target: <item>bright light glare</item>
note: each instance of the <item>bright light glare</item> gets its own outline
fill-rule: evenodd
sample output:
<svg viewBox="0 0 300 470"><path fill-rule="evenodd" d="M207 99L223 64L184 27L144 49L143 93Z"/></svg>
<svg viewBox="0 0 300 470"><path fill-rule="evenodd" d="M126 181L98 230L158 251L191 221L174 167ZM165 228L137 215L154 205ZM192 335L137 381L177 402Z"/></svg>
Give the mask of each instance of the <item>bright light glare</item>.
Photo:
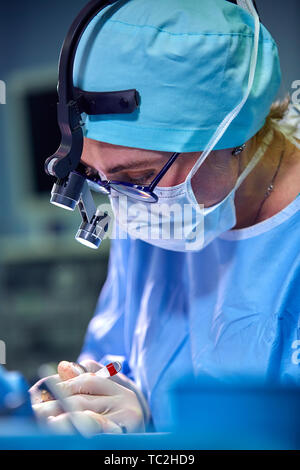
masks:
<svg viewBox="0 0 300 470"><path fill-rule="evenodd" d="M98 247L96 246L91 242L85 239L83 239L79 237L75 237L75 238L79 243L83 244L83 245L93 249L97 249Z"/></svg>
<svg viewBox="0 0 300 470"><path fill-rule="evenodd" d="M56 206L70 211L74 211L75 208L70 207L66 205L56 202L52 201L54 202L51 201L51 204L56 205Z"/></svg>

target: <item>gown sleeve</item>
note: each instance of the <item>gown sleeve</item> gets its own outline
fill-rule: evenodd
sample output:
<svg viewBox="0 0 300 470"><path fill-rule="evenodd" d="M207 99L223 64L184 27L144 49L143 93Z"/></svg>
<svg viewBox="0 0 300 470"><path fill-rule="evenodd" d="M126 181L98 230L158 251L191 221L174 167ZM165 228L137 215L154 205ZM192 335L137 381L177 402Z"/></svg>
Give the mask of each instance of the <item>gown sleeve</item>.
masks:
<svg viewBox="0 0 300 470"><path fill-rule="evenodd" d="M125 345L124 322L127 282L128 265L130 246L130 238L122 239L112 240L111 245L108 269L108 275L99 297L94 316L90 322L87 331L82 351L77 362L88 359L92 359L103 364L118 360L122 365L122 372L129 380L125 382L122 378L120 384L135 392L143 411L145 424L147 431L152 429L151 413L146 399L134 382L134 378L129 367L129 360ZM115 381L119 381L117 376Z"/></svg>
<svg viewBox="0 0 300 470"><path fill-rule="evenodd" d="M122 373L131 378L125 346L124 335L124 309L126 297L126 277L129 251L130 239L119 239L111 241L107 278L99 296L94 316L89 324L85 338L83 347L80 355L78 361L90 359L103 363L110 362L114 360L120 361L122 365Z"/></svg>

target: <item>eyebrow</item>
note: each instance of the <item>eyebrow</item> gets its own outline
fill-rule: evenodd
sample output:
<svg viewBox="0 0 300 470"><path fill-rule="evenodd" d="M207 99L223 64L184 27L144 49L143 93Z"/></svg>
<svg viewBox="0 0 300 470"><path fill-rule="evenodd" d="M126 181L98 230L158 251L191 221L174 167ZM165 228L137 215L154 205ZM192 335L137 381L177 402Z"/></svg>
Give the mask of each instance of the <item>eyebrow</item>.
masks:
<svg viewBox="0 0 300 470"><path fill-rule="evenodd" d="M142 161L138 160L140 161L134 161L126 165L118 165L107 170L106 169L106 173L112 174L120 172L126 170L134 168L140 168L145 167L148 165L152 164L154 163L147 160Z"/></svg>

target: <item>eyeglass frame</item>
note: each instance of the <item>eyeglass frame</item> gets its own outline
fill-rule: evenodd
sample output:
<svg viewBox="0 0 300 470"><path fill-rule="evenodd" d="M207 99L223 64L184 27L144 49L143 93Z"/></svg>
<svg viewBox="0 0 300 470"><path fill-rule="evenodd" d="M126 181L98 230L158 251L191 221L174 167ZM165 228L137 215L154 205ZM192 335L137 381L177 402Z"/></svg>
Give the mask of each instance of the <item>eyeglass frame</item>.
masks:
<svg viewBox="0 0 300 470"><path fill-rule="evenodd" d="M121 181L107 180L102 180L99 175L95 176L91 176L86 174L86 168L81 162L76 170L82 175L90 182L96 184L102 188L104 194L110 194L112 184L117 186L119 185L126 186L133 189L136 189L138 195L138 191L144 192L150 196L153 200L142 199L144 202L153 203L158 202L158 197L153 191L157 185L180 154L179 152L174 152L166 163L153 180L149 185L138 185L133 183ZM123 195L126 192L119 191L114 187L113 189ZM141 198L136 198L133 196L128 196L130 197L141 200Z"/></svg>

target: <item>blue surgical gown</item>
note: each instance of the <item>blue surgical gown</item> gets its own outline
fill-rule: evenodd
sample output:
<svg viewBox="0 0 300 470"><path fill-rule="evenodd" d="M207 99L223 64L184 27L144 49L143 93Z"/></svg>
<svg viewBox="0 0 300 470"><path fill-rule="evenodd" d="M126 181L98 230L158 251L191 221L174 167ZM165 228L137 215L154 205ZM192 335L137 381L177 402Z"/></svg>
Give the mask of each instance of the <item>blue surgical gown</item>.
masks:
<svg viewBox="0 0 300 470"><path fill-rule="evenodd" d="M31 405L30 398L28 391L28 386L25 380L20 373L14 371L10 372L6 371L3 367L0 366L0 417L9 416L15 415L21 417L33 417L33 413ZM14 406L8 406L8 397L16 399Z"/></svg>
<svg viewBox="0 0 300 470"><path fill-rule="evenodd" d="M123 356L126 374L132 378L148 400L156 430L167 430L170 417L170 409L166 391L172 382L185 374L204 374L233 381L245 375L259 377L268 382L293 383L300 386L300 194L294 201L274 216L249 228L227 231L201 251L187 253L175 252L155 247L140 240L130 238L112 241L108 277L100 295L95 315L89 325L83 350L79 360L90 358L100 361L108 360L108 354Z"/></svg>

